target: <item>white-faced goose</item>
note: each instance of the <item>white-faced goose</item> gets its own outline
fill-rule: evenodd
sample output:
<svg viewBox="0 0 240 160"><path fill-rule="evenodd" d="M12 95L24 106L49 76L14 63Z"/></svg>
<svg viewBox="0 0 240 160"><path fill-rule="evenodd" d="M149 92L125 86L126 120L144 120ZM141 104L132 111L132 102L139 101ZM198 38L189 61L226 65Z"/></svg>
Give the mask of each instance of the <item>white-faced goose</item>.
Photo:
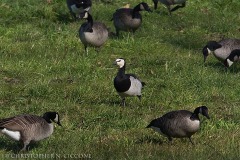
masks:
<svg viewBox="0 0 240 160"><path fill-rule="evenodd" d="M94 23L92 16L86 11L80 14L81 19L82 18L87 19L87 22L83 23L80 28L79 31L79 35L80 39L83 44L85 48L85 51L88 55L88 52L87 47L90 46L100 49L99 48L104 45L103 44L107 41L109 33L108 29L104 23L99 22L95 21Z"/></svg>
<svg viewBox="0 0 240 160"><path fill-rule="evenodd" d="M200 113L205 116L209 119L210 118L208 114L208 108L205 106L201 106L199 107L198 107L192 112L186 110L182 110L172 111L165 114L161 117L153 120L150 123L147 127L147 128L151 128L167 137L171 142L173 137L174 138L181 138L188 137L190 141L193 145L193 143L190 137L198 131L200 127L200 123L199 114Z"/></svg>
<svg viewBox="0 0 240 160"><path fill-rule="evenodd" d="M139 4L132 9L133 8L123 8L117 9L113 15L113 18L112 18L116 31L116 35L119 36L119 31L133 32L134 33L141 25L142 21L142 17L140 13L138 12L140 11L147 10L145 11L151 12L151 11L147 3L142 2L142 3Z"/></svg>
<svg viewBox="0 0 240 160"><path fill-rule="evenodd" d="M141 91L145 83L138 79L136 75L132 74L125 74L125 70L126 64L125 60L122 58L120 58L115 60L114 64L119 66L119 70L116 77L114 79L114 86L116 90L120 96L122 100L121 105L124 106L125 106L125 97L132 96L137 96L141 101Z"/></svg>
<svg viewBox="0 0 240 160"><path fill-rule="evenodd" d="M38 141L48 137L53 133L54 127L52 123L53 122L54 122L61 126L59 116L60 115L56 112L46 112L42 117L35 115L23 114L25 115L19 115L12 117L0 120L0 132L8 137L13 140L22 142L23 146L22 151L25 151L28 144L32 141Z"/></svg>

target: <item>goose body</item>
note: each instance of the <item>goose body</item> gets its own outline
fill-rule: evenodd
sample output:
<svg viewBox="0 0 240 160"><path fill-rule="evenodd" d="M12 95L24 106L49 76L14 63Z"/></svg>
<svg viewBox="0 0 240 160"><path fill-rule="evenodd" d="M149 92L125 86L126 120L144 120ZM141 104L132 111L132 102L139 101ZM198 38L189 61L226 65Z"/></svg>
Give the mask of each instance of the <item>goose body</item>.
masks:
<svg viewBox="0 0 240 160"><path fill-rule="evenodd" d="M240 39L224 39L218 42L214 41L209 41L205 47L203 49L204 62L205 62L207 57L210 53L214 53L213 54L217 59L223 63L224 63L224 60L229 56L232 51L236 49L240 49Z"/></svg>
<svg viewBox="0 0 240 160"><path fill-rule="evenodd" d="M140 100L141 98L141 91L145 83L138 79L136 75L132 74L125 74L125 64L126 64L124 59L120 58L118 59L116 59L115 64L119 66L119 70L116 77L114 79L114 86L116 90L122 99L122 101L121 105L125 106L125 97L133 96L137 96Z"/></svg>
<svg viewBox="0 0 240 160"><path fill-rule="evenodd" d="M87 22L83 23L80 28L79 31L79 35L80 39L83 44L85 48L85 50L88 54L87 47L90 46L99 48L100 47L107 41L109 33L108 29L105 24L104 24L100 22L93 22L92 16L87 12L84 12L81 17L87 19Z"/></svg>
<svg viewBox="0 0 240 160"><path fill-rule="evenodd" d="M188 0L153 0L154 4L154 9L157 9L158 2L162 3L163 4L167 7L170 14L172 14L170 13L180 8L182 8L186 6L186 1ZM172 4L173 5L178 5L176 6L175 7L171 9ZM176 4L181 4L179 5Z"/></svg>
<svg viewBox="0 0 240 160"><path fill-rule="evenodd" d="M228 57L224 60L224 64L226 67L230 67L234 62L240 61L240 49L235 49L237 50L233 50Z"/></svg>
<svg viewBox="0 0 240 160"><path fill-rule="evenodd" d="M54 128L52 122L59 124L57 125L61 125L60 122L58 113L54 112L46 112L42 117L34 115L24 114L26 115L20 115L0 120L0 132L5 135L9 137L11 139L16 141L20 141L24 144L22 150L26 150L27 145L32 141L39 141L48 137L53 133Z"/></svg>
<svg viewBox="0 0 240 160"><path fill-rule="evenodd" d="M90 12L92 4L92 1L90 0L66 0L67 4L67 6L71 14L74 18L75 19L80 18L80 14L84 12L85 11Z"/></svg>
<svg viewBox="0 0 240 160"><path fill-rule="evenodd" d="M151 128L167 137L168 137L169 141L172 141L172 138L181 138L188 137L191 143L192 143L191 138L191 136L199 130L200 126L200 120L198 114L200 113L209 118L208 112L208 108L205 106L200 106L202 107L198 107L192 112L186 110L182 110L172 111L167 113L161 117L153 120L150 123L147 127L147 128Z"/></svg>
<svg viewBox="0 0 240 160"><path fill-rule="evenodd" d="M151 11L149 7L146 3L143 2L139 4L132 9L133 8L123 8L117 9L113 15L113 21L116 31L116 35L119 36L119 31L134 32L141 26L142 21L142 17L139 11L145 10L150 12Z"/></svg>

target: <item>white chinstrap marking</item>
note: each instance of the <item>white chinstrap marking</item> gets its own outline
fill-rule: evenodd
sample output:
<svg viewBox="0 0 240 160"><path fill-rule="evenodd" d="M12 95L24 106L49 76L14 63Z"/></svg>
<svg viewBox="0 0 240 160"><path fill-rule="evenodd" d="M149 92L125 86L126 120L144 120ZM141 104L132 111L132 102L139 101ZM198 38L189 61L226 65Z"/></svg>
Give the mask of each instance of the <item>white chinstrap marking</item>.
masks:
<svg viewBox="0 0 240 160"><path fill-rule="evenodd" d="M231 60L227 59L228 66L230 67L233 63Z"/></svg>

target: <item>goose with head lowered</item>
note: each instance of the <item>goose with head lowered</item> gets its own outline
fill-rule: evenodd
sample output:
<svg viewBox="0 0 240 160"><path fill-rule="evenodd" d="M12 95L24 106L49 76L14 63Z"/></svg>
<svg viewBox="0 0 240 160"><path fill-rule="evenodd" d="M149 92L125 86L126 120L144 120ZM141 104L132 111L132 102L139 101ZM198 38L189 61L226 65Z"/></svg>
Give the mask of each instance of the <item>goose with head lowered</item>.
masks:
<svg viewBox="0 0 240 160"><path fill-rule="evenodd" d="M85 11L86 12L81 13L80 16L82 18L87 19L87 22L83 23L80 27L79 31L79 35L80 39L83 44L85 48L85 52L88 54L87 46L91 46L99 49L100 47L104 45L104 44L107 40L109 35L109 33L108 29L104 23L98 22L96 21L94 22L92 17L91 14Z"/></svg>
<svg viewBox="0 0 240 160"><path fill-rule="evenodd" d="M3 119L0 120L0 133L1 133L7 136L11 139L13 140L22 142L23 146L22 151L26 151L27 147L31 141L36 142L48 137L53 133L54 127L52 122L54 122L61 126L59 116L60 115L56 112L46 112L42 117L35 115L25 114Z"/></svg>
<svg viewBox="0 0 240 160"><path fill-rule="evenodd" d="M155 11L157 8L158 2L160 2L166 6L168 10L170 15L172 14L170 13L180 8L184 8L186 5L186 1L188 0L153 0L154 6ZM178 6L175 6L175 7L171 9L171 7L172 5L176 5ZM180 4L178 5L176 4Z"/></svg>
<svg viewBox="0 0 240 160"><path fill-rule="evenodd" d="M136 75L132 74L125 74L126 63L124 59L122 58L118 58L120 59L116 59L114 63L116 65L119 67L119 70L116 77L114 79L114 86L116 90L120 96L122 100L121 105L124 106L125 106L125 97L132 96L137 96L141 101L141 91L145 83L138 79Z"/></svg>
<svg viewBox="0 0 240 160"><path fill-rule="evenodd" d="M161 117L153 120L150 123L147 127L147 128L151 128L167 137L169 141L172 141L172 138L182 138L186 137L189 138L190 142L193 144L191 137L194 134L200 129L200 124L199 113L200 113L205 116L209 119L210 118L208 114L208 108L205 106L200 106L195 109L193 113L187 110L182 110L172 111L165 114Z"/></svg>
<svg viewBox="0 0 240 160"><path fill-rule="evenodd" d="M133 32L134 33L141 25L142 21L142 17L140 13L139 12L144 10L150 12L152 12L149 7L147 3L143 2L141 3L140 3L132 9L133 8L123 8L117 9L113 15L113 18L112 18L116 31L116 35L119 36L119 31Z"/></svg>
<svg viewBox="0 0 240 160"><path fill-rule="evenodd" d="M240 61L240 49L235 49L237 50L233 50L227 58L225 59L224 64L226 67L230 67L234 62Z"/></svg>
<svg viewBox="0 0 240 160"><path fill-rule="evenodd" d="M203 50L202 50L204 58L204 62L205 62L209 54L213 53L213 54L217 59L223 63L224 63L224 60L229 56L232 51L236 49L240 49L240 39L224 39L218 42L216 41L209 41L206 46L204 46Z"/></svg>
<svg viewBox="0 0 240 160"><path fill-rule="evenodd" d="M91 12L92 1L90 0L66 0L68 9L69 9L72 16L75 20L79 18L80 18L80 13L83 13L84 11Z"/></svg>

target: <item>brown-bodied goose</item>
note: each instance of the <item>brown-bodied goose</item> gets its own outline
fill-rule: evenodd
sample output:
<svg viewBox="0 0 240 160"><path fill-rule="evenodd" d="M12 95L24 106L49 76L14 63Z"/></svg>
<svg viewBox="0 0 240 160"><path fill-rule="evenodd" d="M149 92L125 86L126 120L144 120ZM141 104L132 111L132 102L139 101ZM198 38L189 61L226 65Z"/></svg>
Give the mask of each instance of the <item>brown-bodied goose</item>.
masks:
<svg viewBox="0 0 240 160"><path fill-rule="evenodd" d="M200 113L205 116L209 119L210 118L208 114L208 108L205 106L200 106L195 109L194 112L191 112L186 110L182 110L172 111L167 113L161 117L153 120L150 123L147 127L147 128L151 128L167 137L168 137L169 141L172 141L172 138L181 138L188 137L191 143L193 144L192 139L191 141L191 136L195 133L200 129L200 124L199 113Z"/></svg>
<svg viewBox="0 0 240 160"><path fill-rule="evenodd" d="M240 39L224 39L218 42L214 41L209 41L205 47L203 49L204 62L206 61L207 57L210 53L214 53L213 54L217 59L223 63L224 63L224 60L229 56L232 51L236 49L240 49Z"/></svg>
<svg viewBox="0 0 240 160"><path fill-rule="evenodd" d="M119 70L116 77L114 79L114 86L116 90L122 99L122 101L121 105L124 106L125 106L125 97L132 96L137 96L141 101L141 91L145 83L138 79L136 75L132 74L125 74L125 70L126 64L125 60L122 58L118 58L120 59L116 59L114 63L116 65L118 65L119 69Z"/></svg>
<svg viewBox="0 0 240 160"><path fill-rule="evenodd" d="M83 13L85 11L89 12L91 11L92 1L90 0L66 0L68 9L69 9L71 14L75 20L78 18L80 18L80 13Z"/></svg>
<svg viewBox="0 0 240 160"><path fill-rule="evenodd" d="M170 13L180 8L182 8L186 6L186 1L188 0L153 0L154 6L155 11L157 9L157 5L159 1L160 2L166 6L170 14L172 14ZM173 5L176 5L178 6L175 6L175 7L171 9L172 4ZM179 5L176 4L181 4Z"/></svg>
<svg viewBox="0 0 240 160"><path fill-rule="evenodd" d="M19 115L13 117L2 119L0 121L0 132L5 135L9 137L11 139L17 141L21 141L23 145L22 151L25 151L28 144L32 141L38 141L48 137L53 133L54 127L52 123L53 122L54 122L61 126L59 116L60 115L56 112L46 112L42 117L35 115L31 115L27 114Z"/></svg>
<svg viewBox="0 0 240 160"><path fill-rule="evenodd" d="M109 33L108 29L104 23L99 22L95 21L94 23L92 16L86 11L80 14L81 19L82 18L87 19L87 22L83 23L80 28L79 31L79 35L80 39L83 44L85 48L85 52L88 54L87 46L92 46L98 48L99 48L107 41Z"/></svg>
<svg viewBox="0 0 240 160"><path fill-rule="evenodd" d="M119 31L133 32L134 33L141 25L142 21L142 17L140 13L138 12L140 11L147 10L145 11L151 12L151 11L147 3L142 2L142 3L139 4L132 9L133 8L123 8L117 9L113 15L113 18L112 18L116 31L116 35L119 36Z"/></svg>

